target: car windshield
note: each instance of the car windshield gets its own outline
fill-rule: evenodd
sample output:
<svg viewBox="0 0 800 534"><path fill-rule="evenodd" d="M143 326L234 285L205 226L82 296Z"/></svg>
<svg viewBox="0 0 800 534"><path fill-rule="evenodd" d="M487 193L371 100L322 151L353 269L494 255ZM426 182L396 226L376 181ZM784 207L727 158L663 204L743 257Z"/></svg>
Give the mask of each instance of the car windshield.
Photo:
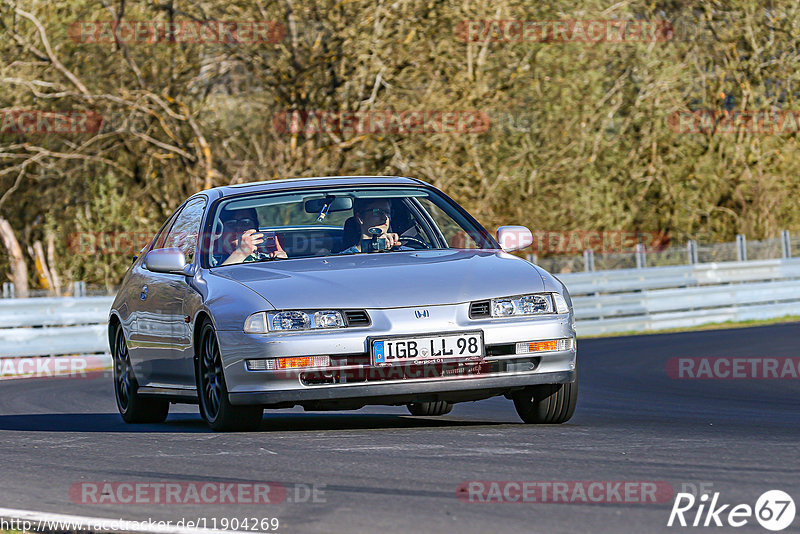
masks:
<svg viewBox="0 0 800 534"><path fill-rule="evenodd" d="M256 193L223 200L217 203L210 221L210 243L207 260L210 267L233 264L352 254L385 253L433 249L494 249L496 244L483 228L477 225L460 209L434 190L420 187L386 188L350 187L270 193Z"/></svg>

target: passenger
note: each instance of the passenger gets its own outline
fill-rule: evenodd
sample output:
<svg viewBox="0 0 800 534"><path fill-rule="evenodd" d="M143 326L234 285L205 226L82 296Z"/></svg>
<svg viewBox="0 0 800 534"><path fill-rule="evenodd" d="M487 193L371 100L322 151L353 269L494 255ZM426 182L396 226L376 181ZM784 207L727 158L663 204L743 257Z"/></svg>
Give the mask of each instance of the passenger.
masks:
<svg viewBox="0 0 800 534"><path fill-rule="evenodd" d="M274 249L267 253L258 251L258 246L264 242L264 234L258 231L258 220L256 210L252 208L224 211L221 212L220 219L223 225L223 232L220 238L221 253L212 255L212 266L258 261L264 259L287 259L287 254L282 248L276 235L274 239Z"/></svg>

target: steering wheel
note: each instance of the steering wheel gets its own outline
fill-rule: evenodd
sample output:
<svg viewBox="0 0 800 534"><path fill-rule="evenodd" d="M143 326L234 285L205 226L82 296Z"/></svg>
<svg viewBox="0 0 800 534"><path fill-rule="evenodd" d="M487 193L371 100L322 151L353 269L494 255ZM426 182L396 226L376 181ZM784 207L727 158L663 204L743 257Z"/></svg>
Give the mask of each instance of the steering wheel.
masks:
<svg viewBox="0 0 800 534"><path fill-rule="evenodd" d="M404 236L399 236L399 240L402 247L408 244L413 244L419 246L413 248L423 249L427 249L431 248L429 244L420 239L414 237Z"/></svg>

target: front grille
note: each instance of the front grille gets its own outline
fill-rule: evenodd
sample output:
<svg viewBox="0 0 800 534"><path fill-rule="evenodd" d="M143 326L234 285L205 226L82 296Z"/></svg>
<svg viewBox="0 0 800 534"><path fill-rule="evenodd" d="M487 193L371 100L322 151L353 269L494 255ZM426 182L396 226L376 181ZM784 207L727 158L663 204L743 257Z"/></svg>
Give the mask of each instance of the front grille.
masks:
<svg viewBox="0 0 800 534"><path fill-rule="evenodd" d="M490 303L489 299L484 301L477 301L470 304L469 314L470 318L490 317Z"/></svg>
<svg viewBox="0 0 800 534"><path fill-rule="evenodd" d="M344 310L344 316L347 326L369 326L371 323L370 317L365 310Z"/></svg>

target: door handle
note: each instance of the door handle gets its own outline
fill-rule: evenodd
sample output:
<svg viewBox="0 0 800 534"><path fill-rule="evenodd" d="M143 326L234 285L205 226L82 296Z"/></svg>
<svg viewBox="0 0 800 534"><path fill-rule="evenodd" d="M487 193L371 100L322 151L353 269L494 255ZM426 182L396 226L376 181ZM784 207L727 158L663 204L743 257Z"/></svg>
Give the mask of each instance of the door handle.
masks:
<svg viewBox="0 0 800 534"><path fill-rule="evenodd" d="M148 287L146 284L144 287L143 285L140 295L140 300L146 300L148 293Z"/></svg>

